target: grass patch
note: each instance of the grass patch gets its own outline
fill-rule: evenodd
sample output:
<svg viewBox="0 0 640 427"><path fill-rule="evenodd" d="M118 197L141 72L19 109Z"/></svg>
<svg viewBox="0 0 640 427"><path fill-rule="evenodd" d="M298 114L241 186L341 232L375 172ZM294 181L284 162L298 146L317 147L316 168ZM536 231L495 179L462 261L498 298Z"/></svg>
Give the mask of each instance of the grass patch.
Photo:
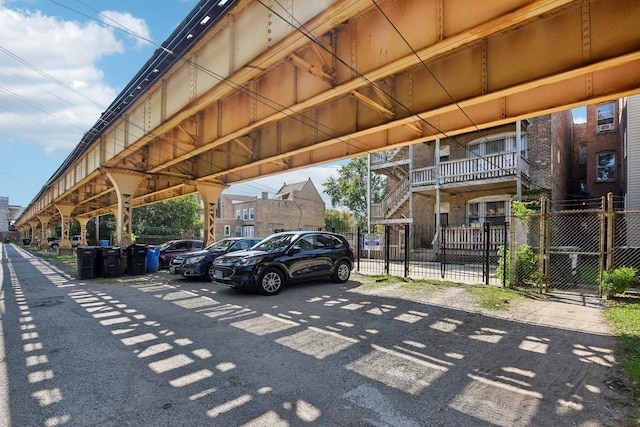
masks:
<svg viewBox="0 0 640 427"><path fill-rule="evenodd" d="M468 292L475 296L480 306L487 309L496 310L506 310L513 304L511 303L524 297L517 292L510 289L484 285L474 285L466 288L466 292Z"/></svg>
<svg viewBox="0 0 640 427"><path fill-rule="evenodd" d="M605 316L609 321L613 332L617 339L618 346L617 353L617 357L620 363L619 365L631 382L632 403L637 417L640 419L640 299L636 298L634 299L618 299L609 301L609 306L605 312Z"/></svg>
<svg viewBox="0 0 640 427"><path fill-rule="evenodd" d="M76 271L76 266L77 256L74 254L59 255L56 251L48 250L39 250L27 247L25 249L32 253L32 254L41 258L64 271L68 274L75 275Z"/></svg>
<svg viewBox="0 0 640 427"><path fill-rule="evenodd" d="M379 288L388 286L398 284L400 288L411 291L437 290L449 286L461 286L461 283L425 279L415 280L398 276L384 275L359 275L357 280L361 282L361 287L366 288Z"/></svg>

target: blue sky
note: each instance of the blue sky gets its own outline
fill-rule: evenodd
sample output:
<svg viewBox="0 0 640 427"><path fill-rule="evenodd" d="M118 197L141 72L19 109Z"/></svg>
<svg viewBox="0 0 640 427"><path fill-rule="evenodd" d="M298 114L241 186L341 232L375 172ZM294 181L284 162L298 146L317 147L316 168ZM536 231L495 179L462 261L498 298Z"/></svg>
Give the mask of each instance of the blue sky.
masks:
<svg viewBox="0 0 640 427"><path fill-rule="evenodd" d="M8 196L10 204L26 207L111 102L151 56L156 48L168 37L197 4L195 0L0 0L0 196ZM330 207L322 185L331 175L336 177L339 163L305 169L233 186L226 193L260 196L265 190L271 196L283 185L311 179Z"/></svg>

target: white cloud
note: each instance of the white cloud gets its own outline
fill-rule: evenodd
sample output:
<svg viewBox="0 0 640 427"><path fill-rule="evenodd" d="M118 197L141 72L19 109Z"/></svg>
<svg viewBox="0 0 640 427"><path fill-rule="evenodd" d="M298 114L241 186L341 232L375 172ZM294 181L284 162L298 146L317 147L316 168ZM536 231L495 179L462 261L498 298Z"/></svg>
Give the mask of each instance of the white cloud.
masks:
<svg viewBox="0 0 640 427"><path fill-rule="evenodd" d="M117 27L125 31L129 37L135 40L138 47L150 44L151 38L150 31L146 23L143 19L135 17L129 13L126 13L114 11L104 11L100 13L106 25Z"/></svg>
<svg viewBox="0 0 640 427"><path fill-rule="evenodd" d="M0 2L0 125L2 129L1 142L35 145L48 154L68 153L78 142L83 133L89 129L117 93L105 83L102 71L95 64L103 56L123 51L123 45L115 38L113 29L106 28L94 22L82 23L44 15L39 12L7 9Z"/></svg>

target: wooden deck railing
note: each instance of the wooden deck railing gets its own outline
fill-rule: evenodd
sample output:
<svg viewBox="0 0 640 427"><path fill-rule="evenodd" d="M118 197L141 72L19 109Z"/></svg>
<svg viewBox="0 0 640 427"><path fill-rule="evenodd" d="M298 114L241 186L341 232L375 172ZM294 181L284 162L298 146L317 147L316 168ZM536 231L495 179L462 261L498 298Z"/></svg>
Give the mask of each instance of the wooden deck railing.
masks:
<svg viewBox="0 0 640 427"><path fill-rule="evenodd" d="M440 163L439 173L441 184L460 183L471 181L509 176L515 176L517 172L516 163L516 151L511 151L480 157L468 158L444 162ZM416 169L412 171L412 187L420 187L434 185L436 184L435 166ZM528 177L529 174L529 163L524 157L520 157L520 172Z"/></svg>

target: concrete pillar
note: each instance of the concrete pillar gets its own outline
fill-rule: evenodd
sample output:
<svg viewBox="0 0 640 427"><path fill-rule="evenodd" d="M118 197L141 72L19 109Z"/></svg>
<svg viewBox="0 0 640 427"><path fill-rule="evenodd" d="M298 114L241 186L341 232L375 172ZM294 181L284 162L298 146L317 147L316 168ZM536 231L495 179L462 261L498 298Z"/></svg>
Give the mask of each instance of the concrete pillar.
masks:
<svg viewBox="0 0 640 427"><path fill-rule="evenodd" d="M83 246L87 246L88 244L86 238L87 223L89 222L91 218L82 217L78 217L75 219L79 222L80 226L80 230L81 240L80 245Z"/></svg>
<svg viewBox="0 0 640 427"><path fill-rule="evenodd" d="M62 233L59 248L62 252L68 252L73 250L69 237L70 231L71 215L76 206L77 205L66 205L54 203L59 212L61 216L61 227Z"/></svg>
<svg viewBox="0 0 640 427"><path fill-rule="evenodd" d="M118 200L118 206L117 210L114 214L116 221L117 245L122 247L132 244L132 212L133 206L132 204L136 189L145 176L142 174L134 172L105 170L106 174L115 187Z"/></svg>
<svg viewBox="0 0 640 427"><path fill-rule="evenodd" d="M41 236L41 247L46 249L49 248L49 244L47 239L48 223L52 217L51 215L38 215L39 221L40 219L42 229Z"/></svg>
<svg viewBox="0 0 640 427"><path fill-rule="evenodd" d="M199 184L197 187L203 201L204 207L204 245L206 246L214 242L216 238L215 234L216 206L221 193L226 187L221 185Z"/></svg>

